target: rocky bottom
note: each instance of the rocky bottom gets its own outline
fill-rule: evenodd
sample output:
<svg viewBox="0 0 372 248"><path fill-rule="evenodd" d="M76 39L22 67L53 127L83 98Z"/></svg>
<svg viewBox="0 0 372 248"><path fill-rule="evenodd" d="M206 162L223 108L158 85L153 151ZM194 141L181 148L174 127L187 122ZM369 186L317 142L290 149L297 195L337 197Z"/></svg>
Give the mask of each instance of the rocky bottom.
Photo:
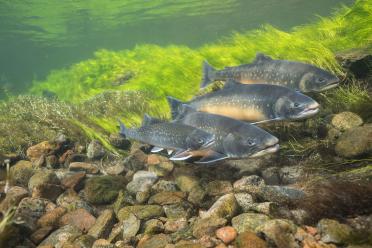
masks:
<svg viewBox="0 0 372 248"><path fill-rule="evenodd" d="M26 157L9 156L5 159L10 163L10 184L5 185L5 179L1 185L2 198L0 208L3 214L0 226L0 247L85 247L136 247L145 248L168 247L277 247L281 248L302 247L310 248L343 247L353 248L372 247L372 176L371 159L359 157L349 170L329 173L333 165L347 164L340 156L359 156L371 153L371 127L349 113L333 116L328 132L332 139L339 135L334 145L337 154L332 155L334 163L323 165L322 170L308 170L308 162L320 163L325 155L320 152L300 158L282 154L256 159L232 161L209 167L171 162L165 155L149 154L149 148L133 144L128 156L116 156L109 153L96 141L92 141L87 148L70 141L62 135L52 142L46 141L28 148ZM115 135L112 144L128 147L128 141Z"/></svg>

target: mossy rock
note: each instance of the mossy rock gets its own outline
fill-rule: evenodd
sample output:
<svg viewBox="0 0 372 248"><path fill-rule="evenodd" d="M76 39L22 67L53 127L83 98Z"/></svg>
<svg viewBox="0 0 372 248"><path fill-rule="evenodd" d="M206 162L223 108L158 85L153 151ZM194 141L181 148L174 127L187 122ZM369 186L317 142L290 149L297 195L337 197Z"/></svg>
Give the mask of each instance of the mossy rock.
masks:
<svg viewBox="0 0 372 248"><path fill-rule="evenodd" d="M30 192L32 192L34 188L43 184L50 184L59 185L60 183L60 181L54 171L50 170L38 170L30 179L28 183L28 188Z"/></svg>
<svg viewBox="0 0 372 248"><path fill-rule="evenodd" d="M10 177L12 182L16 185L22 186L27 188L28 182L35 172L34 170L31 162L24 160L19 160L15 165L10 168Z"/></svg>
<svg viewBox="0 0 372 248"><path fill-rule="evenodd" d="M123 208L119 210L117 217L120 221L127 219L130 214L134 214L138 219L144 220L152 218L160 217L164 215L164 211L162 207L158 205L137 205L135 206L128 206Z"/></svg>
<svg viewBox="0 0 372 248"><path fill-rule="evenodd" d="M249 231L245 231L245 232L240 233L236 239L235 244L237 248L253 247L258 248L267 248L268 246L265 241L260 238L253 232Z"/></svg>
<svg viewBox="0 0 372 248"><path fill-rule="evenodd" d="M108 204L113 202L117 198L119 191L125 189L126 183L127 183L124 177L120 176L97 176L99 177L94 177L88 180L85 185L84 190L87 201L93 204Z"/></svg>

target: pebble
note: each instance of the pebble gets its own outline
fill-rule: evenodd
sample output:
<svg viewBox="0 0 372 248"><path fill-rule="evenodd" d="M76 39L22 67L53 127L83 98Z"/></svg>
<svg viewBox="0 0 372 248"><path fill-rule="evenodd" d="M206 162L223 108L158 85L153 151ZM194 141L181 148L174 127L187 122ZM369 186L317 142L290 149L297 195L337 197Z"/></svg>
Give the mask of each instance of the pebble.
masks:
<svg viewBox="0 0 372 248"><path fill-rule="evenodd" d="M151 204L165 205L172 204L181 203L186 197L186 193L179 191L177 192L161 192L154 195L149 199L148 203Z"/></svg>
<svg viewBox="0 0 372 248"><path fill-rule="evenodd" d="M89 212L84 209L78 209L71 212L66 213L65 215L60 218L59 223L60 226L69 225L75 226L75 227L79 228L79 230L83 232L87 232L95 223L96 222L96 218L89 213Z"/></svg>
<svg viewBox="0 0 372 248"><path fill-rule="evenodd" d="M102 158L105 154L106 153L101 143L97 140L92 140L89 144L87 150L87 157L90 159L97 159L97 160Z"/></svg>
<svg viewBox="0 0 372 248"><path fill-rule="evenodd" d="M242 212L247 212L251 210L251 207L254 202L252 195L248 193L235 193L235 198L238 204L241 208L244 211Z"/></svg>
<svg viewBox="0 0 372 248"><path fill-rule="evenodd" d="M175 182L161 179L151 187L151 189L153 193L168 192L173 192L178 190Z"/></svg>
<svg viewBox="0 0 372 248"><path fill-rule="evenodd" d="M162 207L158 205L137 205L133 206L127 206L120 209L117 215L117 218L121 221L127 219L130 214L134 214L139 219L143 220L160 217L164 215L164 211Z"/></svg>
<svg viewBox="0 0 372 248"><path fill-rule="evenodd" d="M234 227L228 226L224 226L226 227L219 228L216 232L216 234L217 238L221 239L225 244L228 244L232 242L237 236L237 232Z"/></svg>
<svg viewBox="0 0 372 248"><path fill-rule="evenodd" d="M350 237L352 233L352 228L347 225L339 223L338 221L330 219L323 219L318 222L317 228L321 236L321 240L326 243L332 243L340 245L342 245L346 243Z"/></svg>
<svg viewBox="0 0 372 248"><path fill-rule="evenodd" d="M98 167L90 163L84 162L73 162L69 164L69 170L72 171L83 171L89 174L95 174L99 173L99 171Z"/></svg>
<svg viewBox="0 0 372 248"><path fill-rule="evenodd" d="M41 246L50 245L56 248L62 248L63 244L73 240L80 236L82 233L77 227L70 225L66 225L51 233L47 238L40 243L40 248Z"/></svg>
<svg viewBox="0 0 372 248"><path fill-rule="evenodd" d="M210 218L198 219L195 222L193 226L192 233L194 237L199 238L203 237L205 235L213 236L218 228L222 227L223 226L227 223L227 219L211 217Z"/></svg>
<svg viewBox="0 0 372 248"><path fill-rule="evenodd" d="M40 185L47 184L52 184L59 185L60 183L60 181L55 173L51 170L39 170L29 179L28 186L29 191L32 192L34 188Z"/></svg>
<svg viewBox="0 0 372 248"><path fill-rule="evenodd" d="M44 141L28 148L26 152L27 157L29 158L31 162L34 162L38 160L42 156L47 154L55 148L52 144L47 141Z"/></svg>
<svg viewBox="0 0 372 248"><path fill-rule="evenodd" d="M61 207L58 207L54 209L48 212L47 212L43 215L37 220L37 225L40 227L45 227L49 226L53 227L57 227L59 220L67 211L65 208Z"/></svg>
<svg viewBox="0 0 372 248"><path fill-rule="evenodd" d="M275 219L267 221L258 227L257 227L255 231L264 233L266 237L273 241L275 245L279 248L298 248L298 246L295 240L295 235L297 230L297 226L292 223L291 221L283 219Z"/></svg>
<svg viewBox="0 0 372 248"><path fill-rule="evenodd" d="M96 220L94 225L89 229L88 235L90 235L95 238L99 239L100 238L108 238L110 232L116 221L115 215L112 209L105 209Z"/></svg>
<svg viewBox="0 0 372 248"><path fill-rule="evenodd" d="M147 161L147 155L139 149L136 150L136 151L124 159L123 166L128 170L135 171L143 170Z"/></svg>
<svg viewBox="0 0 372 248"><path fill-rule="evenodd" d="M349 129L342 134L337 141L335 148L337 155L347 158L351 158L360 156L364 154L368 154L372 152L372 125L364 125L366 126L357 127Z"/></svg>
<svg viewBox="0 0 372 248"><path fill-rule="evenodd" d="M233 188L231 182L227 181L221 181L218 180L209 182L206 187L206 191L209 196L219 196L227 194L232 192L233 190Z"/></svg>
<svg viewBox="0 0 372 248"><path fill-rule="evenodd" d="M363 121L361 117L354 113L350 112L341 112L341 113L334 115L331 120L331 125L336 128L342 131L355 127L360 126L363 124Z"/></svg>
<svg viewBox="0 0 372 248"><path fill-rule="evenodd" d="M148 191L150 190L152 185L158 180L158 176L155 173L147 171L137 171L133 176L133 178L131 182L127 184L127 189L130 193L135 194L139 192L143 192Z"/></svg>
<svg viewBox="0 0 372 248"><path fill-rule="evenodd" d="M81 190L83 187L83 182L86 176L86 173L84 172L78 172L71 175L69 175L65 177L61 180L61 186L62 184L65 188L69 188L72 189L77 192Z"/></svg>
<svg viewBox="0 0 372 248"><path fill-rule="evenodd" d="M15 165L10 168L10 177L15 185L21 186L27 188L29 180L33 175L35 172L33 168L32 163L29 161L23 160L19 160Z"/></svg>
<svg viewBox="0 0 372 248"><path fill-rule="evenodd" d="M236 239L236 241L235 243L237 248L268 248L268 246L265 241L260 238L253 232L249 231L245 231L245 232L240 233Z"/></svg>
<svg viewBox="0 0 372 248"><path fill-rule="evenodd" d="M202 214L201 215L202 218L206 218L214 216L215 217L230 219L234 216L235 216L238 211L239 207L238 202L237 202L233 193L231 193L220 197L210 208L208 211Z"/></svg>
<svg viewBox="0 0 372 248"><path fill-rule="evenodd" d="M270 220L270 219L267 215L256 213L244 213L239 215L232 218L232 226L236 229L238 233L243 233L241 232L249 231L254 232L256 229L258 227L266 222Z"/></svg>
<svg viewBox="0 0 372 248"><path fill-rule="evenodd" d="M265 185L264 179L261 178L261 177L254 175L250 176L246 176L234 182L233 187L235 191L240 192L254 192L258 189L257 188L261 187Z"/></svg>

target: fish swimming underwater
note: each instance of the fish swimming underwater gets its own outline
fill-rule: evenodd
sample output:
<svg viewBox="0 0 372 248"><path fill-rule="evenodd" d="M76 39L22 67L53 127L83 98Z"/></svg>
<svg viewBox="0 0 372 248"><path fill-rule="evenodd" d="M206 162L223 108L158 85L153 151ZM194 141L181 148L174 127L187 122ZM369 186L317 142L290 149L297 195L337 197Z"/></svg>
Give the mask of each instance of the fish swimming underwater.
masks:
<svg viewBox="0 0 372 248"><path fill-rule="evenodd" d="M262 156L271 153L275 152L279 149L278 140L277 138L264 130L252 124L223 116L197 111L189 106L184 104L180 109L174 110L179 112L179 113L174 121L180 123L192 126L206 131L215 135L215 143L207 149L192 152L193 157L199 156L203 157L199 160L194 162L200 164L207 164L226 159L239 159Z"/></svg>
<svg viewBox="0 0 372 248"><path fill-rule="evenodd" d="M324 70L313 65L299 62L283 60L275 60L268 56L260 53L258 53L255 59L252 63L233 67L226 67L221 70L216 70L205 61L203 67L203 80L201 84L201 88L205 87L213 81L224 81L231 79L241 83L248 84L265 82L265 83L285 86L289 88L303 92L320 92L337 86L340 80L334 75Z"/></svg>
<svg viewBox="0 0 372 248"><path fill-rule="evenodd" d="M242 84L229 80L225 85L223 89L205 94L186 103L196 110L225 116L239 120L251 122L262 122L276 120L294 120L306 118L315 115L319 110L319 104L311 98L301 93L282 86L266 84ZM172 110L172 118L175 119L180 111L175 111L182 106L183 102L171 97L167 97Z"/></svg>
<svg viewBox="0 0 372 248"><path fill-rule="evenodd" d="M183 152L184 157L179 156L177 160L184 160L193 156L187 151L189 151L207 148L212 145L215 141L214 135L202 130L179 123L173 123L165 122L143 125L141 127L132 129L126 128L124 124L119 121L120 127L120 134L128 138L132 139L155 146L154 152L163 149L176 150L178 153Z"/></svg>

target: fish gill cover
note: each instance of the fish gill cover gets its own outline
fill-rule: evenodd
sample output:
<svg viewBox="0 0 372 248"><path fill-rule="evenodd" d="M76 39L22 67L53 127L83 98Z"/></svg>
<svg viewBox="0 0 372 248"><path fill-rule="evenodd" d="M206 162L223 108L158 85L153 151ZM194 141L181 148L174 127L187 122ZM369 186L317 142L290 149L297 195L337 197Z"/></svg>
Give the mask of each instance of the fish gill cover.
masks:
<svg viewBox="0 0 372 248"><path fill-rule="evenodd" d="M5 151L19 149L19 144L26 146L33 142L50 138L61 128L73 136L79 130L84 133L88 139L93 138L101 140L109 148L107 138L109 134L117 131L116 120L119 116L129 124L138 124L145 112L158 117L169 117L169 108L164 96L170 95L181 100L188 100L198 92L201 78L203 60L207 59L216 69L228 65L232 66L253 61L257 52L263 52L276 59L284 59L307 62L331 71L340 76L344 73L335 58L335 53L339 51L370 46L372 38L372 2L359 0L351 7L343 7L330 18L320 18L316 23L294 28L288 33L268 25L264 26L260 29L243 33L236 33L217 42L195 49L184 46L173 45L165 47L145 44L136 46L133 50L114 51L98 50L93 58L73 65L68 68L52 71L45 81L35 81L29 93L52 96L59 98L52 104L38 97L18 97L2 103L1 129L4 134L0 138L3 145L1 149ZM34 115L30 120L35 124L34 136L32 130L26 130L22 127L12 128L14 124L22 122L22 117L13 110L18 109L27 116L34 111L41 112L34 107L37 102L44 106L58 109L56 113L59 121L55 122L53 129L40 135L35 125L50 125L44 120L50 118L44 114ZM355 105L361 101L371 103L370 97L357 87L350 90L342 88L342 94L332 93L337 102L327 98L327 103L338 102L348 98L348 94L358 93L361 100L357 99ZM25 142L15 143L10 140L12 136L9 130L16 130ZM348 109L347 105L337 104L338 111ZM65 112L66 106L76 105ZM336 104L328 104L331 108Z"/></svg>

